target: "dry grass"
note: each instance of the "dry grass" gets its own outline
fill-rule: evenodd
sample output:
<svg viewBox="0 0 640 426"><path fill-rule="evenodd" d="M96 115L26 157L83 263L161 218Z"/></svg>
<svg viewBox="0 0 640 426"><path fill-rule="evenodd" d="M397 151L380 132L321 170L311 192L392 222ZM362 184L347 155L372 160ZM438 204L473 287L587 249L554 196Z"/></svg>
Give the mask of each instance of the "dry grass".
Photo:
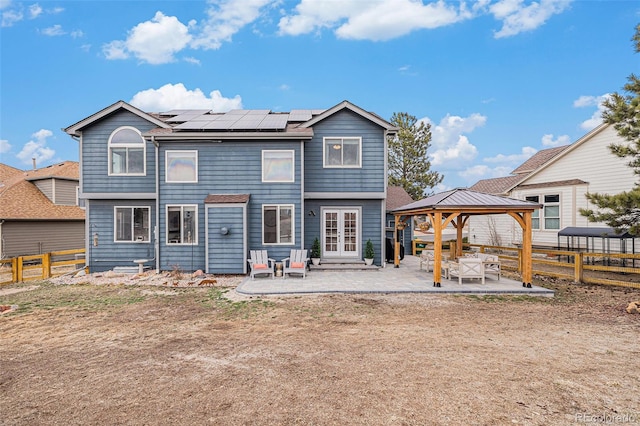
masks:
<svg viewBox="0 0 640 426"><path fill-rule="evenodd" d="M0 296L0 304L18 305L18 310L0 316L0 398L2 402L1 424L379 424L402 425L435 424L575 424L583 416L619 415L640 422L637 396L640 392L640 353L637 343L640 327L640 315L625 314L624 309L631 300L640 300L640 290L546 283L557 291L557 298L436 296L430 295L344 295L241 299L221 288L169 288L119 284L55 285L40 281L36 289Z"/></svg>

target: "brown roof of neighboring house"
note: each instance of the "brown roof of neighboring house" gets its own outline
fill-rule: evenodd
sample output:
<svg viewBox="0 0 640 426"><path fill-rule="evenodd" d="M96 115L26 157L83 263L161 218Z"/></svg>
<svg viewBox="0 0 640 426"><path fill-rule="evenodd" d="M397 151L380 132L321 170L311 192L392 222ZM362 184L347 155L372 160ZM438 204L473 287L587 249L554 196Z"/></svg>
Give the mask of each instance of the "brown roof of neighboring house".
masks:
<svg viewBox="0 0 640 426"><path fill-rule="evenodd" d="M3 164L0 168L0 181L3 185L0 189L0 219L23 220L84 220L85 216L84 210L76 206L56 205L43 194L32 181L46 178L78 179L79 173L78 163L68 161L39 169L22 171Z"/></svg>
<svg viewBox="0 0 640 426"><path fill-rule="evenodd" d="M511 188L519 181L525 177L522 175L513 175L509 176L480 180L469 188L471 190L495 195L504 194Z"/></svg>
<svg viewBox="0 0 640 426"><path fill-rule="evenodd" d="M408 194L404 188L399 186L388 186L387 190L386 211L390 211L410 203L414 201L412 197Z"/></svg>
<svg viewBox="0 0 640 426"><path fill-rule="evenodd" d="M569 147L571 145L565 145L563 146L540 150L510 173L514 174L518 174L529 173L535 170Z"/></svg>

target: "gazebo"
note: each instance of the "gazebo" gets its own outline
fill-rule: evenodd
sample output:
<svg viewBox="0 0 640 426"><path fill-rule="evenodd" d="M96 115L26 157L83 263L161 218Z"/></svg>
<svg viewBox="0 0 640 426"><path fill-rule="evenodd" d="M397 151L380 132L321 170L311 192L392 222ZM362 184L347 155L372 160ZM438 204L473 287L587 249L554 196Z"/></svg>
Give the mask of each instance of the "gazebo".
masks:
<svg viewBox="0 0 640 426"><path fill-rule="evenodd" d="M395 217L395 234L394 267L399 267L400 260L399 255L400 249L397 236L398 230L404 229L408 220L415 215L426 215L430 220L434 233L434 263L440 266L442 258L441 248L442 244L442 231L450 224L456 227L458 242L462 242L462 231L470 216L483 215L507 214L515 219L522 229L522 252L523 258L521 271L523 286L531 289L532 271L532 215L535 210L542 208L540 204L507 197L493 195L474 191L463 188L458 188L453 190L436 194L398 208L392 211ZM440 287L441 281L441 268L436 267L433 271L434 286ZM458 243L456 256L462 256L462 244Z"/></svg>

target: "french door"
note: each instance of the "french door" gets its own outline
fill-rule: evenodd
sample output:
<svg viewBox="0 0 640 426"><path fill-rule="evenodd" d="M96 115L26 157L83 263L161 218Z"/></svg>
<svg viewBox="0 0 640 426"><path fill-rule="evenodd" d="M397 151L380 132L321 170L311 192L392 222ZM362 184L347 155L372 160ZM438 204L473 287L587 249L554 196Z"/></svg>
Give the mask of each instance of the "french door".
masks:
<svg viewBox="0 0 640 426"><path fill-rule="evenodd" d="M360 257L359 224L359 209L332 208L323 210L322 222L323 232L323 257Z"/></svg>

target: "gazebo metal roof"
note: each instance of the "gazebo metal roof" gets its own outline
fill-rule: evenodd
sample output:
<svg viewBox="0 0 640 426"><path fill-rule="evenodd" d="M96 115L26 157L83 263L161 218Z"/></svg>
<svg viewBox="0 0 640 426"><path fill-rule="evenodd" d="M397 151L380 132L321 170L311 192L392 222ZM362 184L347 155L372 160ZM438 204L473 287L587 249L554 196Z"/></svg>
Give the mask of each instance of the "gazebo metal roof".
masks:
<svg viewBox="0 0 640 426"><path fill-rule="evenodd" d="M540 208L540 204L507 197L478 192L463 188L457 188L452 190L436 194L395 209L392 213L407 213L419 210L453 210L462 211L472 214L490 214L485 212L479 213L478 210L483 211L488 209L501 211L508 210L532 210Z"/></svg>

